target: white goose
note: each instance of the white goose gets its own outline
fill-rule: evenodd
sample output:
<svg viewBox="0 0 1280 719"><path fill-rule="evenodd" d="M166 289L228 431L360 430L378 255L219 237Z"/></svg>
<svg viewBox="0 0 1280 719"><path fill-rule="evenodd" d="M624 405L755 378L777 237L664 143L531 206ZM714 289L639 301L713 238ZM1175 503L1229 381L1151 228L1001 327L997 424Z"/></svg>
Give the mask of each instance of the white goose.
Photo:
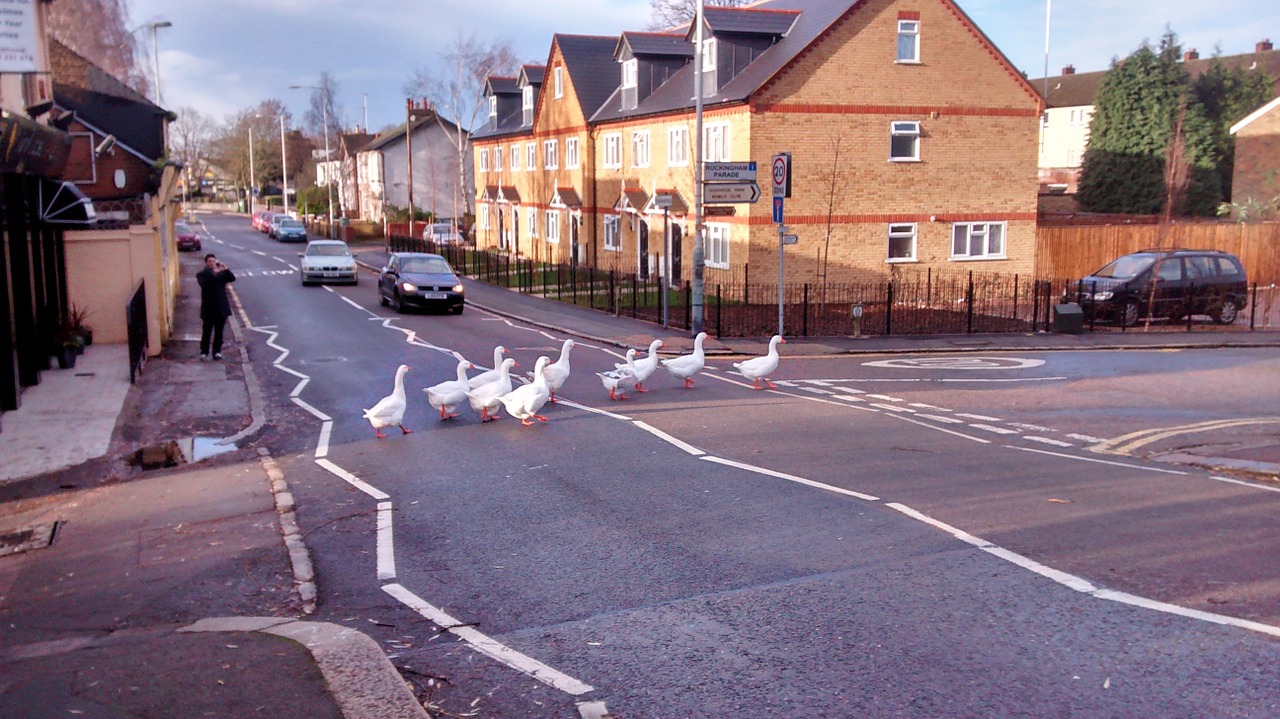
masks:
<svg viewBox="0 0 1280 719"><path fill-rule="evenodd" d="M467 400L466 393L469 388L467 374L467 370L475 367L472 363L459 357L456 379L439 383L431 387L422 389L427 396L429 403L440 411L441 420L451 419L458 416L454 411L457 407Z"/></svg>
<svg viewBox="0 0 1280 719"><path fill-rule="evenodd" d="M547 418L537 413L549 399L550 391L547 382L548 357L542 356L536 362L533 382L519 387L498 398L512 417L520 419L523 426L533 425L532 419L545 422Z"/></svg>
<svg viewBox="0 0 1280 719"><path fill-rule="evenodd" d="M555 394L563 385L570 375L570 350L577 344L571 339L566 339L563 344L559 358L556 362L548 364L541 372L535 369L535 378L540 375L544 376L549 393L549 401L553 403L557 402Z"/></svg>
<svg viewBox="0 0 1280 719"><path fill-rule="evenodd" d="M661 360L661 364L675 377L684 380L685 388L692 388L694 383L692 378L704 368L705 362L703 343L707 337L706 332L701 332L695 337L694 348L692 354Z"/></svg>
<svg viewBox="0 0 1280 719"><path fill-rule="evenodd" d="M665 344L660 340L655 340L651 343L647 356L631 364L631 369L636 373L636 391L641 392L649 392L641 385L657 370L659 359L656 351ZM627 364L617 363L614 368L620 369L627 366Z"/></svg>
<svg viewBox="0 0 1280 719"><path fill-rule="evenodd" d="M509 371L516 364L514 359L508 358L502 361L498 368L499 376L492 382L470 390L465 393L473 409L481 414L482 421L486 422L500 418L496 413L500 404L497 398L511 392L512 388Z"/></svg>
<svg viewBox="0 0 1280 719"><path fill-rule="evenodd" d="M499 368L503 360L503 355L507 353L507 349L501 345L497 345L494 350L492 369L483 372L469 379L469 388L474 389L498 379L500 373ZM518 362L514 366L519 367Z"/></svg>
<svg viewBox="0 0 1280 719"><path fill-rule="evenodd" d="M627 350L627 363L612 371L595 373L601 380L604 387L610 391L610 400L627 400L625 393L636 386L636 376L634 359L636 352L633 348Z"/></svg>
<svg viewBox="0 0 1280 719"><path fill-rule="evenodd" d="M781 335L774 335L770 341L768 354L732 364L745 378L753 380L755 390L763 389L759 383L762 378L770 388L777 388L768 378L777 368L779 363L779 355L777 349L778 343L787 343Z"/></svg>
<svg viewBox="0 0 1280 719"><path fill-rule="evenodd" d="M364 418L368 420L374 429L376 437L385 438L382 428L393 426L399 426L403 434L413 433L402 424L406 408L406 399L403 382L404 376L410 369L408 365L400 364L396 372L393 393L379 400L371 409L364 409Z"/></svg>

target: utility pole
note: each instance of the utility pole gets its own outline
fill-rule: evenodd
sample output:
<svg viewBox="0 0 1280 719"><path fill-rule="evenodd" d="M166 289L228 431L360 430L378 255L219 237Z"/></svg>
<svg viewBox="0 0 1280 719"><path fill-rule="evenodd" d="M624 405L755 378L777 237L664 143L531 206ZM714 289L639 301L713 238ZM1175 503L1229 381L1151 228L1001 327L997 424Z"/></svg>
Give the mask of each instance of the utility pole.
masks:
<svg viewBox="0 0 1280 719"><path fill-rule="evenodd" d="M255 166L254 158L252 125L248 127L249 151L249 212L252 217L254 211L256 189Z"/></svg>
<svg viewBox="0 0 1280 719"><path fill-rule="evenodd" d="M414 221L415 217L414 202L414 182L412 140L413 101L410 97L406 102L406 122L407 182L409 237L417 237L414 233Z"/></svg>
<svg viewBox="0 0 1280 719"><path fill-rule="evenodd" d="M285 214L288 214L289 208L287 170L286 143L286 138L284 116L282 112L279 117L281 137L282 171L282 184L283 210Z"/></svg>
<svg viewBox="0 0 1280 719"><path fill-rule="evenodd" d="M161 28L167 28L172 27L172 23L168 21L156 21L148 24L151 30L153 50L153 61L156 92L156 105L163 106L159 65L157 35L157 30Z"/></svg>
<svg viewBox="0 0 1280 719"><path fill-rule="evenodd" d="M703 179L704 175L703 158L703 69L702 64L703 52L704 0L697 0L694 63L695 125L695 236L694 240L691 309L691 332L694 337L703 330L705 283L705 229L703 225Z"/></svg>

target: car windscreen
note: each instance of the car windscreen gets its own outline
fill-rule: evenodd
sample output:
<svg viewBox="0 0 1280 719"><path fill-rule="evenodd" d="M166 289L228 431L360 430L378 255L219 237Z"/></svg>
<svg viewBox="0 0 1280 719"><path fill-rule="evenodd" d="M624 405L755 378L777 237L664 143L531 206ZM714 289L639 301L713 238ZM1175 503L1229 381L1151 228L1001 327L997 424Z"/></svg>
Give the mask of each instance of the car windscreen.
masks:
<svg viewBox="0 0 1280 719"><path fill-rule="evenodd" d="M183 222L177 222L175 225L175 232L180 235L184 235L195 234L195 233L191 226Z"/></svg>
<svg viewBox="0 0 1280 719"><path fill-rule="evenodd" d="M307 248L306 254L310 256L346 256L350 254L348 250L345 246L333 244L325 244L321 245L312 245Z"/></svg>
<svg viewBox="0 0 1280 719"><path fill-rule="evenodd" d="M303 229L304 227L300 221L296 220L282 220L279 224L280 228Z"/></svg>
<svg viewBox="0 0 1280 719"><path fill-rule="evenodd" d="M1096 277L1116 279L1129 279L1134 277L1149 268L1154 261L1154 257L1150 255L1129 255L1118 259L1092 274Z"/></svg>
<svg viewBox="0 0 1280 719"><path fill-rule="evenodd" d="M411 258L405 258L402 262L401 271L406 273L425 274L451 274L452 270L446 261L442 258L426 257Z"/></svg>

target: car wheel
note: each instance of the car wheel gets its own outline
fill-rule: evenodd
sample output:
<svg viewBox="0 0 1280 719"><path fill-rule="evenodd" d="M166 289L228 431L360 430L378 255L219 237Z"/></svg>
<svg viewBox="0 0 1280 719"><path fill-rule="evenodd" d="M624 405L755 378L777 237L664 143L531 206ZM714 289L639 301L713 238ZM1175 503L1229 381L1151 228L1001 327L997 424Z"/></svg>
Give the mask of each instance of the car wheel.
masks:
<svg viewBox="0 0 1280 719"><path fill-rule="evenodd" d="M351 284L354 286L358 286L359 282L359 281L358 271L357 274L353 275L353 278Z"/></svg>
<svg viewBox="0 0 1280 719"><path fill-rule="evenodd" d="M402 301L400 297L399 290L396 290L393 297L394 307L395 311L399 314L403 314L404 310Z"/></svg>
<svg viewBox="0 0 1280 719"><path fill-rule="evenodd" d="M387 297L381 293L380 288L378 293L380 306L386 307L389 303Z"/></svg>
<svg viewBox="0 0 1280 719"><path fill-rule="evenodd" d="M1237 302L1234 298L1226 298L1222 302L1216 309L1212 315L1212 319L1218 324L1228 325L1234 323L1238 317L1240 308Z"/></svg>
<svg viewBox="0 0 1280 719"><path fill-rule="evenodd" d="M1137 324L1142 314L1141 307L1138 301L1131 299L1126 301L1122 304L1120 315L1121 325L1125 327L1130 327Z"/></svg>

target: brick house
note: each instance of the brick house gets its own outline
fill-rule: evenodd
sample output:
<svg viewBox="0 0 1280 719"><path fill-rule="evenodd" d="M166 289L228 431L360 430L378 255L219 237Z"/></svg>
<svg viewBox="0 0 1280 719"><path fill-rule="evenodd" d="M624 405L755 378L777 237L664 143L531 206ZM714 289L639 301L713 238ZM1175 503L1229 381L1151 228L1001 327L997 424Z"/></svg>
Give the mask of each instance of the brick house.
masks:
<svg viewBox="0 0 1280 719"><path fill-rule="evenodd" d="M406 124L402 124L377 136L362 149L357 159L361 217L382 223L385 213L385 204L407 210L409 202L408 183L410 145L413 153L413 204L416 211L426 211L439 218L463 218L468 214L473 183L471 176L471 147L466 131L436 113L425 101L419 105L410 101L406 111L411 116L410 129L406 134ZM457 140L460 132L463 138L466 176L465 184L459 183Z"/></svg>
<svg viewBox="0 0 1280 719"><path fill-rule="evenodd" d="M1233 170L1233 198L1236 203L1265 203L1280 202L1280 98L1276 98L1237 123L1230 130L1236 141L1235 160Z"/></svg>
<svg viewBox="0 0 1280 719"><path fill-rule="evenodd" d="M765 169L775 152L793 153L792 197L786 201L786 223L801 240L786 250L787 281L820 281L821 260L829 245L829 281L868 279L902 268L1030 274L1034 261L1039 94L951 0L771 0L743 8L708 8L705 15L704 160L752 162ZM576 176L560 167L556 133L568 138L573 118L548 112L545 86L532 123L518 126L521 139L540 141L537 170L523 169L525 187L539 186L542 193L523 202L548 214L555 210L548 191L582 182L584 258L594 266L688 281L692 271L695 197L693 27L665 33L622 33L612 51L618 79L611 93L588 118ZM757 204L733 206L734 215L705 217L707 281L739 279L749 265L752 277L776 277L778 236L767 197ZM520 248L531 256L564 257L565 249L547 237L532 237L533 248ZM501 120L505 89L491 84L492 102ZM503 183L500 177L490 184L495 203L501 202ZM478 150L477 178L493 173ZM517 140L515 120L503 139ZM568 65L575 88L583 84Z"/></svg>

